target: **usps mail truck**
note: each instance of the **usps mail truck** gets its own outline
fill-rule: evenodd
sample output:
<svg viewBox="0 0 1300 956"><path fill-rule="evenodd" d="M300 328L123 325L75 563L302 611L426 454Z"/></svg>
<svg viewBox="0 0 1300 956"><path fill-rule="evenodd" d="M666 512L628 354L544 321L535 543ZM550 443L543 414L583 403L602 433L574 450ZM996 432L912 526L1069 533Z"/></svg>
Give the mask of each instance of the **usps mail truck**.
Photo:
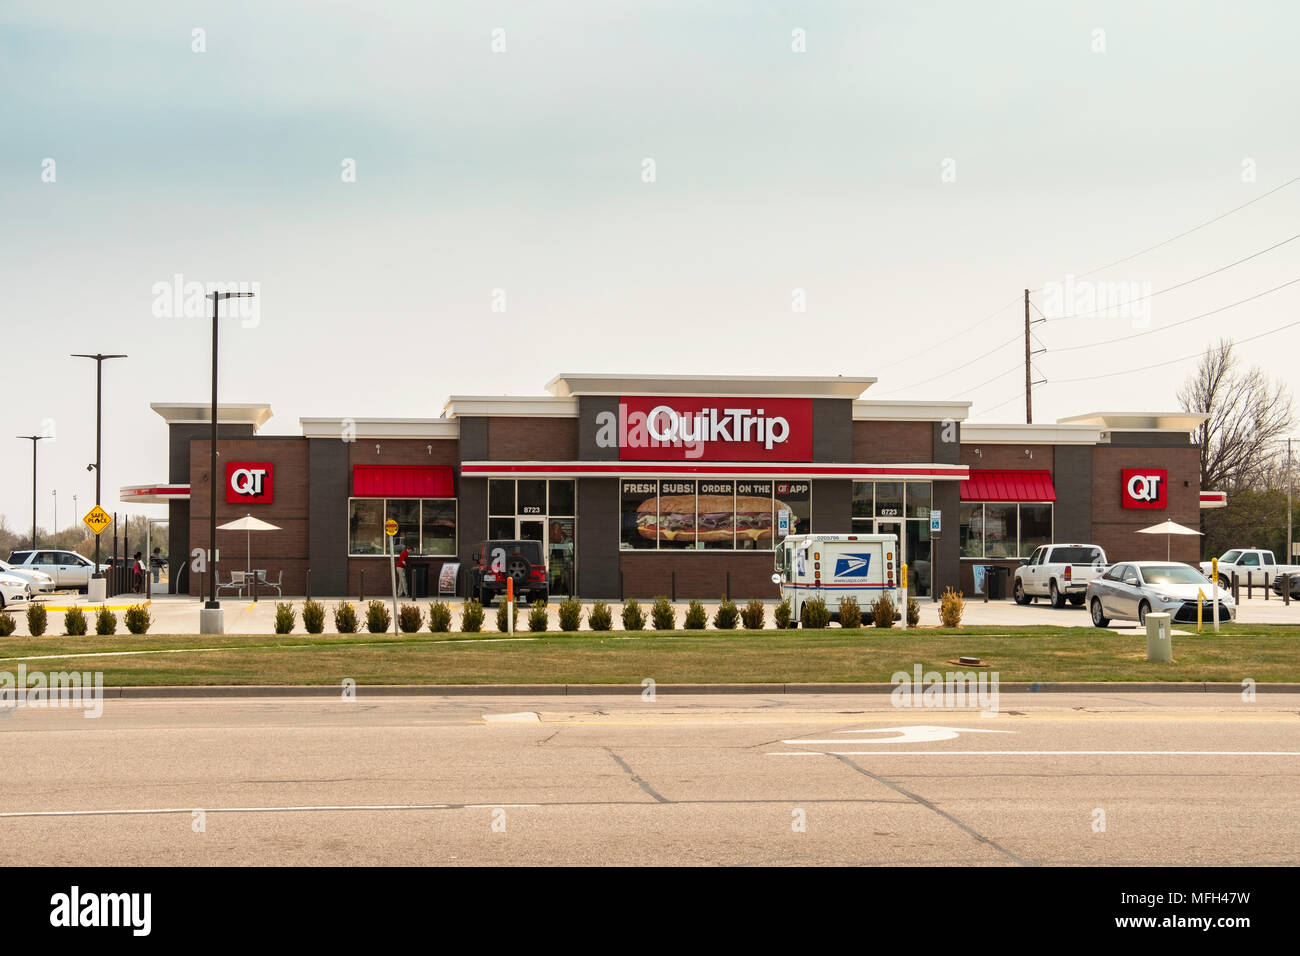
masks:
<svg viewBox="0 0 1300 956"><path fill-rule="evenodd" d="M871 621L871 605L883 593L888 594L897 608L901 605L900 580L896 534L803 534L787 536L776 550L776 571L772 580L780 586L781 598L791 600L792 626L799 626L805 602L817 598L823 598L834 619L838 619L840 599L847 596L857 599L865 624Z"/></svg>

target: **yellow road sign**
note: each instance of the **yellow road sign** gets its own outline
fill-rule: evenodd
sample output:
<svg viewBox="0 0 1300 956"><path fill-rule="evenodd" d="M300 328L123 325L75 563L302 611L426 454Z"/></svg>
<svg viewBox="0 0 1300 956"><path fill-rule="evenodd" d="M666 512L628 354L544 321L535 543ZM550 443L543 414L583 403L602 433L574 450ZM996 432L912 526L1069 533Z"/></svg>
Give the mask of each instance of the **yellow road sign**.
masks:
<svg viewBox="0 0 1300 956"><path fill-rule="evenodd" d="M398 531L398 524L394 519L389 519L385 525L385 531L388 536L395 536Z"/></svg>
<svg viewBox="0 0 1300 956"><path fill-rule="evenodd" d="M103 532L112 522L112 517L100 507L97 505L82 518L83 522L97 535Z"/></svg>

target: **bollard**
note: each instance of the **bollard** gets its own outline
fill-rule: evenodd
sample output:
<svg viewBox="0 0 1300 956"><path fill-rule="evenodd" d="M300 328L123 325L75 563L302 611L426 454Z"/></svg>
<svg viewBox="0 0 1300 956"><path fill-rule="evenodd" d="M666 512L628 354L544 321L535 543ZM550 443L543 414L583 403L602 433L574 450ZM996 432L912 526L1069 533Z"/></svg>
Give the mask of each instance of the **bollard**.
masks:
<svg viewBox="0 0 1300 956"><path fill-rule="evenodd" d="M1166 613L1147 613L1145 621L1147 636L1147 660L1151 662L1172 662L1171 616Z"/></svg>
<svg viewBox="0 0 1300 956"><path fill-rule="evenodd" d="M677 598L676 593L676 579L675 570L671 572L671 599L673 603L676 603Z"/></svg>
<svg viewBox="0 0 1300 956"><path fill-rule="evenodd" d="M363 567L360 571L360 589L359 602L364 602L364 578L365 570Z"/></svg>
<svg viewBox="0 0 1300 956"><path fill-rule="evenodd" d="M1239 578L1234 570L1232 576L1231 591L1233 596L1234 602L1240 604L1240 595Z"/></svg>
<svg viewBox="0 0 1300 956"><path fill-rule="evenodd" d="M309 601L311 600L311 588L310 581L311 569L307 567L306 572L305 599Z"/></svg>
<svg viewBox="0 0 1300 956"><path fill-rule="evenodd" d="M1265 571L1264 576L1264 599L1269 601L1270 586L1269 575Z"/></svg>

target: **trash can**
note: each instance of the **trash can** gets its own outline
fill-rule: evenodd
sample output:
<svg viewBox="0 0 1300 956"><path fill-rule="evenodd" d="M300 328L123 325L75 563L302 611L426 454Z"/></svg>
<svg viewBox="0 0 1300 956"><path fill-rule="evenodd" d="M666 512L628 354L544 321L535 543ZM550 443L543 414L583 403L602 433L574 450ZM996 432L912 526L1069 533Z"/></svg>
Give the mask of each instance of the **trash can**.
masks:
<svg viewBox="0 0 1300 956"><path fill-rule="evenodd" d="M985 586L989 600L1006 600L1006 587L1008 569L1004 567L990 565L986 567Z"/></svg>
<svg viewBox="0 0 1300 956"><path fill-rule="evenodd" d="M411 562L408 567L409 578L408 582L411 598L429 597L429 564L425 562Z"/></svg>
<svg viewBox="0 0 1300 956"><path fill-rule="evenodd" d="M1153 662L1172 662L1171 616L1167 613L1147 613L1145 620L1147 636L1147 660Z"/></svg>

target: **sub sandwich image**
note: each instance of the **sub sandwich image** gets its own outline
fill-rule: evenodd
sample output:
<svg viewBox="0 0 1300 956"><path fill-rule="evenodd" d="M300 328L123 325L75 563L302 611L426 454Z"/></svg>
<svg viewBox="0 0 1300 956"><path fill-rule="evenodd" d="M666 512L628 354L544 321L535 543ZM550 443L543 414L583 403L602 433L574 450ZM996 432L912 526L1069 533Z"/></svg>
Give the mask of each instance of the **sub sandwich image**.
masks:
<svg viewBox="0 0 1300 956"><path fill-rule="evenodd" d="M668 495L646 500L637 508L637 530L644 539L680 542L729 542L735 536L756 541L773 537L773 501L768 497L738 496L733 500L731 496L708 495ZM788 504L776 500L776 509L791 509ZM790 531L794 533L795 518L792 512ZM697 499L698 503L698 527L696 521Z"/></svg>

